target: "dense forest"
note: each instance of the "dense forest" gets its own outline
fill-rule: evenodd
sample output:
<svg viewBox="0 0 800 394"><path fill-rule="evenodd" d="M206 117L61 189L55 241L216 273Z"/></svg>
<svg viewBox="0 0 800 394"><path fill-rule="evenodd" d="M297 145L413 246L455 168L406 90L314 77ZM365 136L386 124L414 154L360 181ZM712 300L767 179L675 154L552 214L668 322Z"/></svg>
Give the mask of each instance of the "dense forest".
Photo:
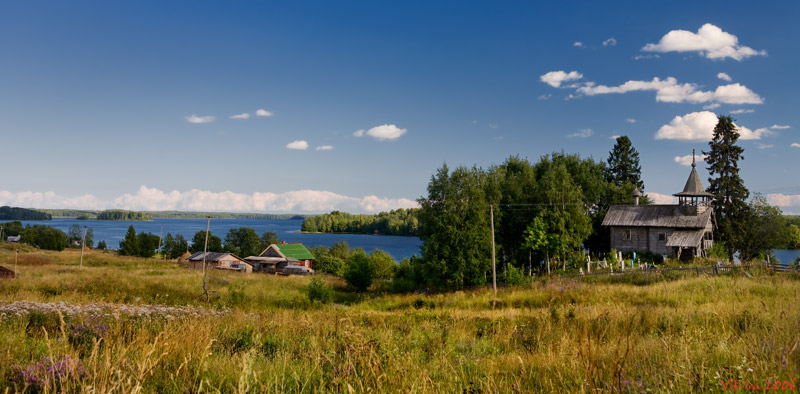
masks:
<svg viewBox="0 0 800 394"><path fill-rule="evenodd" d="M106 210L97 214L96 220L128 221L148 221L152 220L151 216L144 212L129 211L123 210Z"/></svg>
<svg viewBox="0 0 800 394"><path fill-rule="evenodd" d="M301 230L307 232L376 234L387 235L416 236L419 230L418 209L401 209L384 212L374 215L352 214L336 211L326 214L305 218Z"/></svg>
<svg viewBox="0 0 800 394"><path fill-rule="evenodd" d="M2 206L0 209L0 220L51 220L52 216L49 214L41 211L16 207Z"/></svg>

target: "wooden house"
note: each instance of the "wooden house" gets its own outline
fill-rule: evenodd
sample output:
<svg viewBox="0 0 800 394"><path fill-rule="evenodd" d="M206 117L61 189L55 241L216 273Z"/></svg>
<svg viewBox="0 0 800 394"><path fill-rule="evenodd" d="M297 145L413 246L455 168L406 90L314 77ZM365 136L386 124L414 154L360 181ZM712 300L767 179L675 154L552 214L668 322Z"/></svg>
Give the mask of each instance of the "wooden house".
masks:
<svg viewBox="0 0 800 394"><path fill-rule="evenodd" d="M639 190L634 190L634 205L617 205L611 206L603 221L602 225L610 227L610 248L625 252L644 251L686 259L704 256L713 245L713 210L711 206L713 195L706 192L696 171L693 159L691 172L682 192L674 194L680 200L677 205L638 205Z"/></svg>
<svg viewBox="0 0 800 394"><path fill-rule="evenodd" d="M15 278L15 272L2 266L0 266L0 279L11 279Z"/></svg>
<svg viewBox="0 0 800 394"><path fill-rule="evenodd" d="M312 268L314 257L312 253L303 245L299 243L284 243L279 245L275 244L270 245L258 256L251 256L244 258L247 262L251 263L256 271L271 273L296 273L301 271L307 273L309 272L314 273ZM305 267L305 270L291 270L295 267ZM293 268L288 270L286 268Z"/></svg>
<svg viewBox="0 0 800 394"><path fill-rule="evenodd" d="M205 261L208 267L211 267L216 269L238 271L248 273L252 272L253 268L251 264L248 263L244 260L230 253L212 252L207 252L205 256ZM198 268L202 269L204 257L203 256L204 252L197 252L186 258L187 265L193 268Z"/></svg>

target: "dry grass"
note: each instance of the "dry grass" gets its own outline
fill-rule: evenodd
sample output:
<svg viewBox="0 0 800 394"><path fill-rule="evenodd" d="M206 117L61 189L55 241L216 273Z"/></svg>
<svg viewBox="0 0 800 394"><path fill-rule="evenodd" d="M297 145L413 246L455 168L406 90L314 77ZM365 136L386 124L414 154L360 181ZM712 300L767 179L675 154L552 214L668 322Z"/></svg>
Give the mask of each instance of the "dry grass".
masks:
<svg viewBox="0 0 800 394"><path fill-rule="evenodd" d="M64 302L81 305L99 302L143 305L200 306L222 312L219 316L142 317L91 313L68 316L38 313L1 319L0 333L0 392L178 392L522 392L667 392L722 391L721 379L745 380L764 386L767 380L790 380L800 377L800 291L800 280L794 276L761 274L751 279L736 276L690 277L641 285L622 283L591 283L570 279L534 282L531 286L502 290L495 303L491 293L481 290L432 295L374 295L361 297L342 291L341 282L328 278L337 287L336 304L321 305L308 302L304 290L309 278L214 272L212 302L206 306L200 299L200 273L160 261L122 258L95 252L84 260L85 268L79 270L77 250L55 253L30 250L20 255L20 280L0 281L0 305L15 301ZM19 378L47 357L79 364L72 374L50 377L45 384L25 385ZM0 249L0 265L13 265L13 254Z"/></svg>

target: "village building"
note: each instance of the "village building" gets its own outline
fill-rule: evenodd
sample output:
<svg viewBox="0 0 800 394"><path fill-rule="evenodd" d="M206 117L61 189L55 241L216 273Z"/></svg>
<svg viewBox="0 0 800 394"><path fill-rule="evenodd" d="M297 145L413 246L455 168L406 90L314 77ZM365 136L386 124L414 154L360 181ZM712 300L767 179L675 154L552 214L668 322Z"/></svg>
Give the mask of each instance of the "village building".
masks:
<svg viewBox="0 0 800 394"><path fill-rule="evenodd" d="M601 224L610 228L610 248L625 252L642 252L646 251L679 258L686 260L707 255L707 251L713 246L713 235L714 221L711 203L713 195L705 190L695 168L694 158L690 175L682 192L674 194L678 199L678 205L638 205L641 194L637 188L633 191L634 205L612 205Z"/></svg>
<svg viewBox="0 0 800 394"><path fill-rule="evenodd" d="M283 243L279 245L275 244L270 245L258 256L250 256L245 258L246 261L253 265L255 271L270 273L301 274L313 274L312 264L315 257L305 246L300 243Z"/></svg>
<svg viewBox="0 0 800 394"><path fill-rule="evenodd" d="M16 277L15 272L2 266L0 266L0 279L12 279Z"/></svg>
<svg viewBox="0 0 800 394"><path fill-rule="evenodd" d="M244 260L230 253L212 252L206 252L205 257L205 261L208 266L215 269L235 271L239 271L249 273L253 271L253 266ZM187 258L186 263L188 267L202 269L204 258L204 252L196 252Z"/></svg>

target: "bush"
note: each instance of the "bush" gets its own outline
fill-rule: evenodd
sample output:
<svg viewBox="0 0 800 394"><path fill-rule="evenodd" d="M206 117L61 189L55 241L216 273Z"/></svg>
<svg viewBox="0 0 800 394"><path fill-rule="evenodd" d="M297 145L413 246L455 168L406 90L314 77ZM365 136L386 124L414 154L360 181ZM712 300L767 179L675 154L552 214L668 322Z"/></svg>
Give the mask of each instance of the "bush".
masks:
<svg viewBox="0 0 800 394"><path fill-rule="evenodd" d="M728 261L730 260L730 256L729 256L723 243L721 242L715 242L713 246L708 250L707 255L709 258L716 259L720 259Z"/></svg>
<svg viewBox="0 0 800 394"><path fill-rule="evenodd" d="M308 298L312 302L319 302L324 304L329 303L333 300L333 295L334 291L332 287L324 282L322 279L317 278L313 278L306 289Z"/></svg>
<svg viewBox="0 0 800 394"><path fill-rule="evenodd" d="M517 286L525 284L529 282L529 279L524 275L523 270L517 268L510 264L508 264L505 272L501 276L501 281L510 286Z"/></svg>
<svg viewBox="0 0 800 394"><path fill-rule="evenodd" d="M354 253L349 259L344 274L345 281L359 292L362 292L366 290L370 287L375 276L375 268L366 253Z"/></svg>

